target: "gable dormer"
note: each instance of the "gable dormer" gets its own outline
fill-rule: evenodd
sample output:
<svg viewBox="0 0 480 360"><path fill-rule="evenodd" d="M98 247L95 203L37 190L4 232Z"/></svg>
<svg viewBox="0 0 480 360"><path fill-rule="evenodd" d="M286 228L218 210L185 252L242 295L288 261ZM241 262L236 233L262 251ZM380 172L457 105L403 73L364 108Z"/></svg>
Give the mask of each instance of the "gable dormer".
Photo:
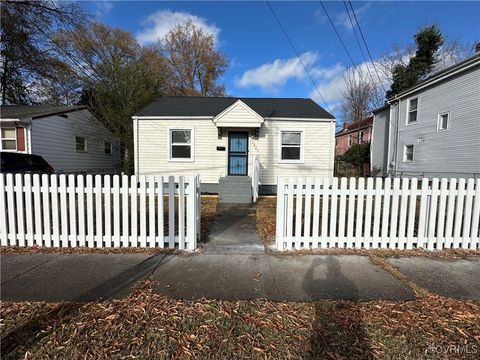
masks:
<svg viewBox="0 0 480 360"><path fill-rule="evenodd" d="M217 127L235 127L254 128L261 127L265 119L261 116L246 104L239 99L220 113L213 118L213 121Z"/></svg>

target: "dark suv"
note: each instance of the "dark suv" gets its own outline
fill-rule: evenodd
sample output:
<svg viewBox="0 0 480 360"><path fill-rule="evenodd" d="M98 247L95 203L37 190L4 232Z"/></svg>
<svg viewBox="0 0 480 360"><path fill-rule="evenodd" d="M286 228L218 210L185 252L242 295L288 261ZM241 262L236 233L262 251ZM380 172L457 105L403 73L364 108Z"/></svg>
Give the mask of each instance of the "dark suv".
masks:
<svg viewBox="0 0 480 360"><path fill-rule="evenodd" d="M45 173L48 174L52 174L54 170L41 156L37 155L19 153L9 152L0 152L0 157L1 161L0 172L3 173L24 173L41 174Z"/></svg>

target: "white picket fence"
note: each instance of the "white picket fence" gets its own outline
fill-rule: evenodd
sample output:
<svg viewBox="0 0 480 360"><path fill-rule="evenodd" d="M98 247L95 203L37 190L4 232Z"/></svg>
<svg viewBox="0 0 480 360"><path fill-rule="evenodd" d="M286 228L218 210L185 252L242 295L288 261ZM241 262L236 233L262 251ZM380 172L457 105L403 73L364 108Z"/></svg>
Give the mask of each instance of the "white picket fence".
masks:
<svg viewBox="0 0 480 360"><path fill-rule="evenodd" d="M480 179L422 179L420 183L416 178L388 179L376 178L342 179L334 178L278 178L277 199L276 250L286 250L307 248L360 248L407 249L422 248L430 250L449 248L479 249L480 199Z"/></svg>
<svg viewBox="0 0 480 360"><path fill-rule="evenodd" d="M198 176L184 177L123 176L95 175L24 175L0 174L0 240L2 246L86 247L93 248L127 247L174 248L189 250L195 250L200 231L200 181Z"/></svg>

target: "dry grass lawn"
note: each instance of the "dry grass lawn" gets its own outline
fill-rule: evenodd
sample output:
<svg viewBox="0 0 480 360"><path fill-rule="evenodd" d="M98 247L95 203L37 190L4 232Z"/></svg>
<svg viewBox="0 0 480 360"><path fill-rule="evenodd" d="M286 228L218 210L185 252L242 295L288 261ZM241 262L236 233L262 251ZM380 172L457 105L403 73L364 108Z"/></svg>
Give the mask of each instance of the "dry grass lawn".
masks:
<svg viewBox="0 0 480 360"><path fill-rule="evenodd" d="M257 199L256 220L257 232L260 238L264 245L268 245L273 244L275 240L276 222L276 196L266 197L264 196Z"/></svg>

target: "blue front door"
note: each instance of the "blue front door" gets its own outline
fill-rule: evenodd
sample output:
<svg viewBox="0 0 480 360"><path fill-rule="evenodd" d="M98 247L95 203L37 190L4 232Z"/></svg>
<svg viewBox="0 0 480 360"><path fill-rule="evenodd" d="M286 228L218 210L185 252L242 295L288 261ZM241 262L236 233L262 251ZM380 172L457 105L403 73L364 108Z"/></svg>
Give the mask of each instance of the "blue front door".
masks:
<svg viewBox="0 0 480 360"><path fill-rule="evenodd" d="M246 176L248 172L248 132L229 132L228 139L229 146L228 149L228 174L233 175Z"/></svg>

